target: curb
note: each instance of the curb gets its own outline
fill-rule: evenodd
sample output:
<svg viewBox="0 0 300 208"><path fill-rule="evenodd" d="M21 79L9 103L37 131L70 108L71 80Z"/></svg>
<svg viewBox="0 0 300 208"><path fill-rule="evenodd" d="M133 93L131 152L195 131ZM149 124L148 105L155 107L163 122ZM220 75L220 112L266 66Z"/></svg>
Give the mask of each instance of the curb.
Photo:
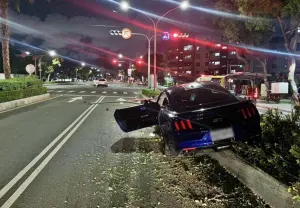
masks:
<svg viewBox="0 0 300 208"><path fill-rule="evenodd" d="M233 175L235 176L243 183L255 193L264 199L267 203L273 207L280 208L293 208L300 207L300 203L292 199L293 196L288 192L288 187L283 184L271 176L264 172L260 169L249 164L241 158L236 155L230 151L217 152L219 153L210 154L211 157L215 159Z"/></svg>
<svg viewBox="0 0 300 208"><path fill-rule="evenodd" d="M39 95L26 98L10 101L8 102L0 103L0 112L5 111L12 110L10 109L18 108L24 106L25 106L39 102L46 100L50 98L50 94L48 93L40 95Z"/></svg>

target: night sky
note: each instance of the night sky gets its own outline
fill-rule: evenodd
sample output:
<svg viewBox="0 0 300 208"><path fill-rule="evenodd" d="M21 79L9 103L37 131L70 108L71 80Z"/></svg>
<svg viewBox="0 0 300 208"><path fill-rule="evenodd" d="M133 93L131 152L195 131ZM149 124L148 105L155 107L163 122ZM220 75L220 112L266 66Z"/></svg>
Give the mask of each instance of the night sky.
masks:
<svg viewBox="0 0 300 208"><path fill-rule="evenodd" d="M96 59L99 53L103 53L103 49L115 52L120 50L126 56L133 58L146 53L146 41L144 37L134 36L129 40L125 40L118 36L110 36L109 31L114 28L100 27L91 27L95 24L117 26L115 29L129 28L134 32L138 32L151 35L152 31L139 28L129 22L122 21L122 17L151 26L150 20L134 11L127 12L121 11L117 5L105 0L52 0L49 4L48 0L36 0L34 4L30 4L25 1L21 1L20 14L14 8L12 4L9 18L12 22L20 24L22 26L14 25L11 26L12 34L12 40L20 41L24 44L28 44L45 50L54 49L63 55L80 61L84 60L92 62ZM182 22L181 25L162 22L159 24L159 28L168 31L178 30L184 32L188 32L199 35L214 33L215 29L211 27L211 16L192 9L185 11L178 9L165 17ZM159 15L175 7L176 5L163 0L129 0L132 7ZM32 48L14 43L15 47L19 47L23 50L33 50ZM191 4L209 6L195 0L190 2ZM117 11L114 14L113 10Z"/></svg>

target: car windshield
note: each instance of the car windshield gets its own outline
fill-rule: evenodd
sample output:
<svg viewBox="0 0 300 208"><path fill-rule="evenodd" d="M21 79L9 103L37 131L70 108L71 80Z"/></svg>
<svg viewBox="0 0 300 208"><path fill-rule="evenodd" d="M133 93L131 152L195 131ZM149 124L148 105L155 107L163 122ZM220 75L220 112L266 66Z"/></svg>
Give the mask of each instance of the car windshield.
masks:
<svg viewBox="0 0 300 208"><path fill-rule="evenodd" d="M237 98L232 95L227 91L224 89L219 89L218 86L207 88L209 87L203 87L192 89L185 90L175 94L173 97L178 108L183 109L193 107L209 107L227 104L232 103L238 102Z"/></svg>

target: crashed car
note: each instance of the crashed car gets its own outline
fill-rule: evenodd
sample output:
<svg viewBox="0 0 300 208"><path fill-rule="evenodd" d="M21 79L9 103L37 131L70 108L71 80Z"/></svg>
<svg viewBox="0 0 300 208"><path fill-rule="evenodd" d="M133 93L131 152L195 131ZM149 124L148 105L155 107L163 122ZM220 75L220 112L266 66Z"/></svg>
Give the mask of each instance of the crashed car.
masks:
<svg viewBox="0 0 300 208"><path fill-rule="evenodd" d="M224 88L216 84L209 82L194 82L168 88L161 93L156 101L147 101L142 105L116 110L114 116L119 126L124 132L128 132L155 125L160 127L163 151L167 155L175 156L182 152L210 150L217 151L231 145L233 140L240 141L246 141L252 143L260 141L261 137L260 116L256 107L251 101L238 99Z"/></svg>

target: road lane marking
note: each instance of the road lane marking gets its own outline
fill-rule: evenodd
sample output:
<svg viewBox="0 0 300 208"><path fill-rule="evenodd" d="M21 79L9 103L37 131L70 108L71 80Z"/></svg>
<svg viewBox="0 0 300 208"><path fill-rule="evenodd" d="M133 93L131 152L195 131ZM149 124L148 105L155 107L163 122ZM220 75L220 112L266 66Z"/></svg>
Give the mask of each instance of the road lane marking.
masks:
<svg viewBox="0 0 300 208"><path fill-rule="evenodd" d="M123 92L123 94L129 94L127 92Z"/></svg>
<svg viewBox="0 0 300 208"><path fill-rule="evenodd" d="M78 93L84 93L86 91L81 91Z"/></svg>
<svg viewBox="0 0 300 208"><path fill-rule="evenodd" d="M117 94L117 92L113 92L113 94Z"/></svg>
<svg viewBox="0 0 300 208"><path fill-rule="evenodd" d="M46 90L49 92L55 91L53 90Z"/></svg>
<svg viewBox="0 0 300 208"><path fill-rule="evenodd" d="M24 168L6 185L0 190L0 199L20 180L40 159L60 140L69 130L75 126L78 121L84 117L94 106L95 105L91 105L72 123L59 135L38 155ZM6 208L11 206L12 205L7 205L5 204L9 201L11 202L12 195L8 200L1 208ZM95 102L98 103L100 102L106 97L102 96ZM17 191L18 191L20 187L15 191L14 195ZM26 182L24 181L22 185ZM22 191L23 192L25 189L22 190Z"/></svg>
<svg viewBox="0 0 300 208"><path fill-rule="evenodd" d="M60 91L56 91L59 93L63 92L61 89Z"/></svg>
<svg viewBox="0 0 300 208"><path fill-rule="evenodd" d="M54 149L49 154L41 163L30 175L20 186L10 197L3 205L1 208L8 208L12 206L13 204L26 189L37 176L56 154L69 139L88 117L95 109L98 105L104 98L102 95L96 102L98 104L92 105L88 112L85 115L77 124Z"/></svg>
<svg viewBox="0 0 300 208"><path fill-rule="evenodd" d="M94 94L97 92L95 91L90 92L93 94Z"/></svg>
<svg viewBox="0 0 300 208"><path fill-rule="evenodd" d="M138 93L139 92L135 92L133 93L137 95Z"/></svg>
<svg viewBox="0 0 300 208"><path fill-rule="evenodd" d="M69 93L73 93L75 91L68 91Z"/></svg>
<svg viewBox="0 0 300 208"><path fill-rule="evenodd" d="M101 92L104 94L106 94L106 91Z"/></svg>
<svg viewBox="0 0 300 208"><path fill-rule="evenodd" d="M74 97L76 98L72 98L72 99L67 102L70 103L71 103L77 100L82 100L84 98L80 97Z"/></svg>

